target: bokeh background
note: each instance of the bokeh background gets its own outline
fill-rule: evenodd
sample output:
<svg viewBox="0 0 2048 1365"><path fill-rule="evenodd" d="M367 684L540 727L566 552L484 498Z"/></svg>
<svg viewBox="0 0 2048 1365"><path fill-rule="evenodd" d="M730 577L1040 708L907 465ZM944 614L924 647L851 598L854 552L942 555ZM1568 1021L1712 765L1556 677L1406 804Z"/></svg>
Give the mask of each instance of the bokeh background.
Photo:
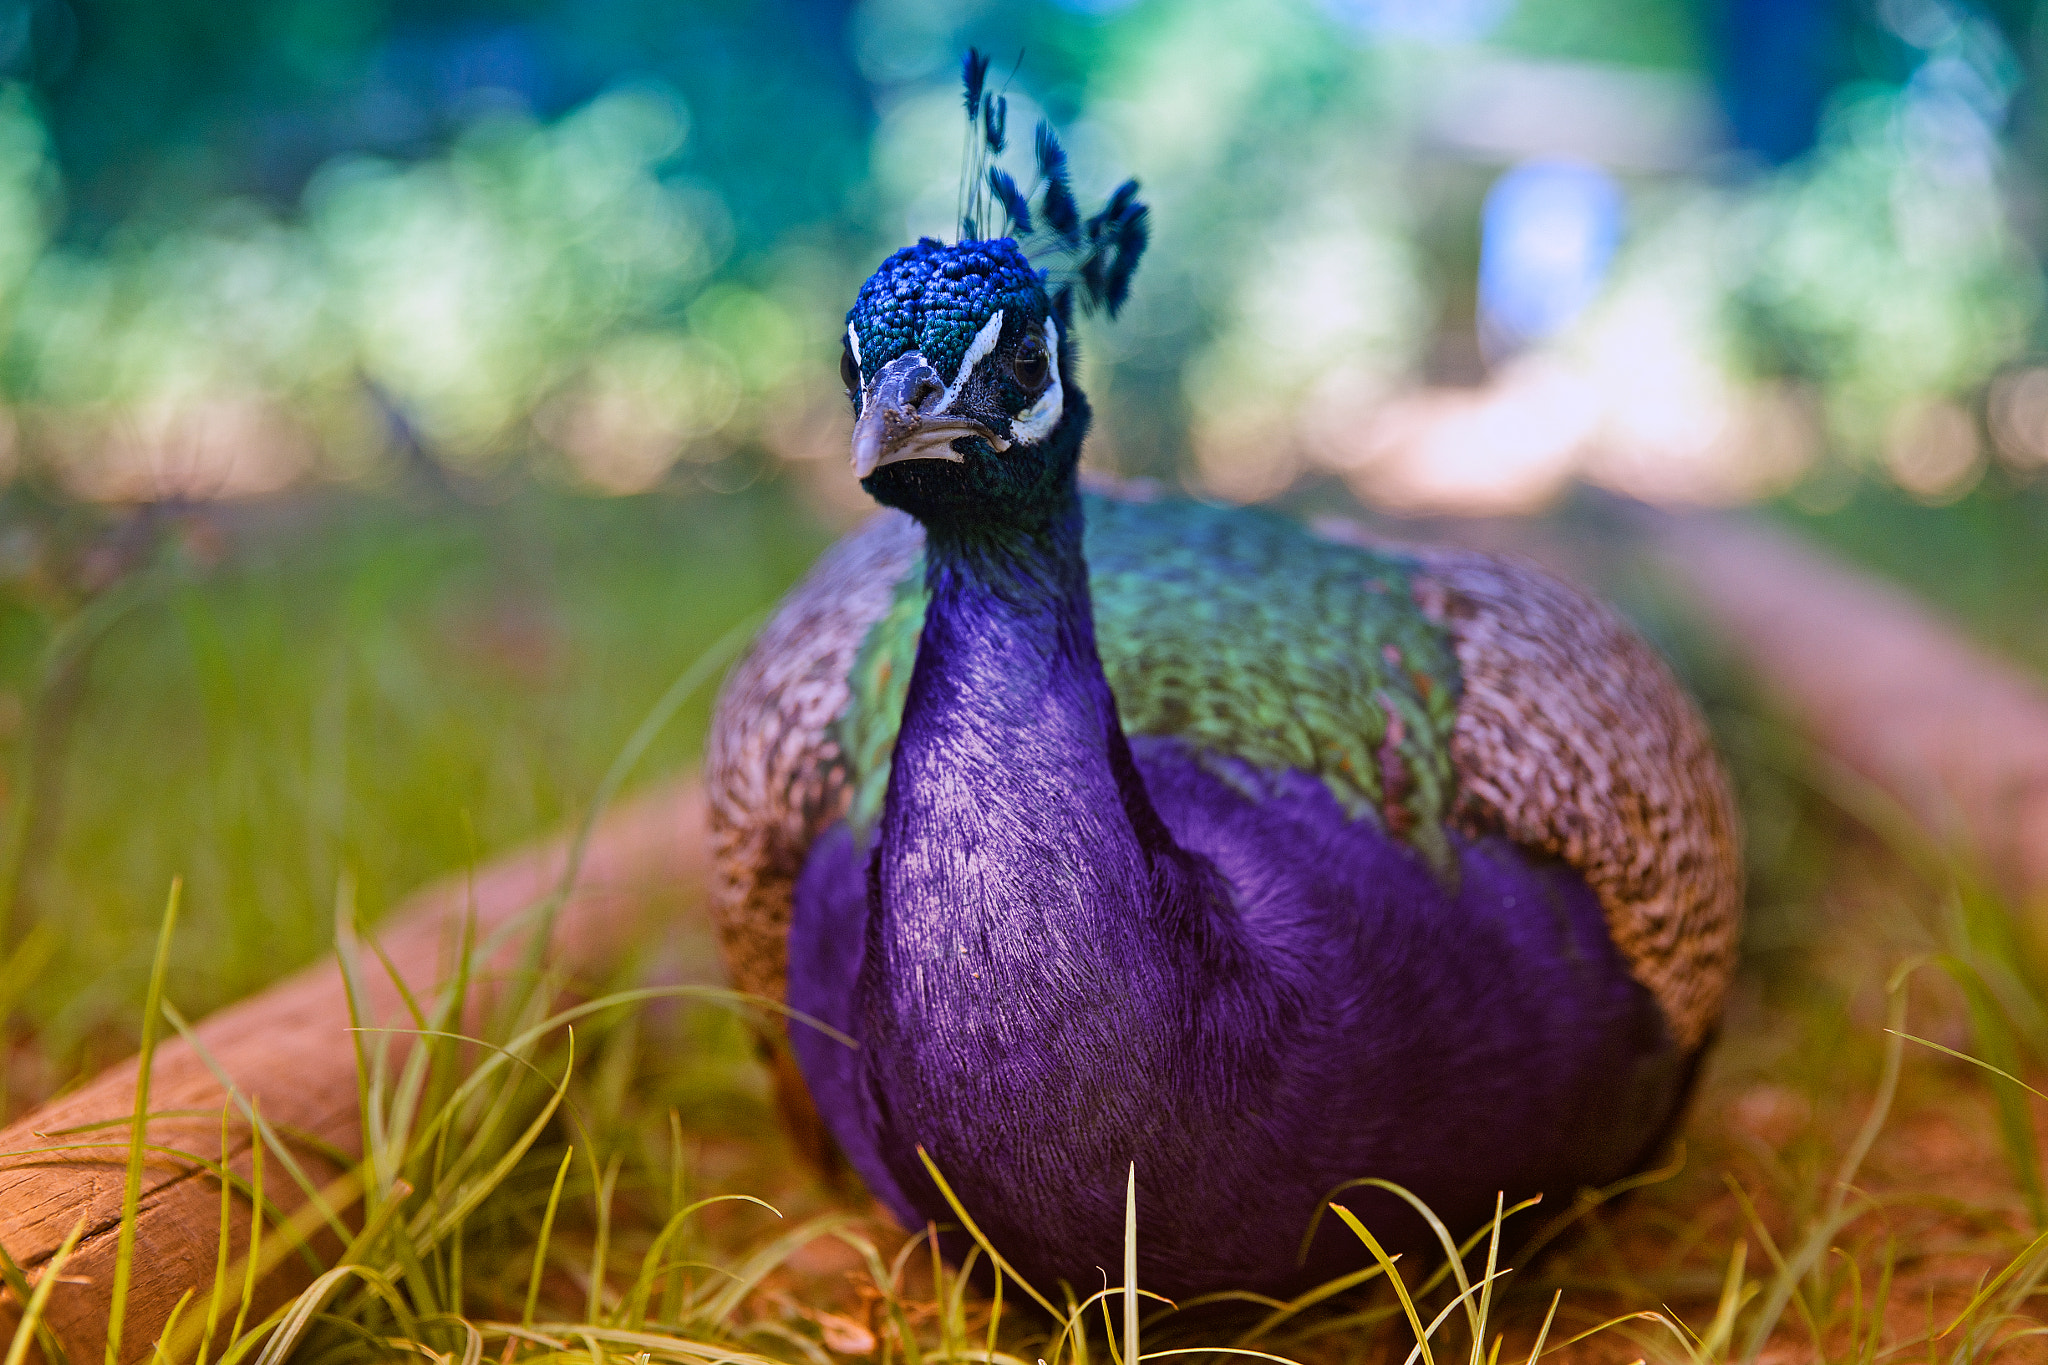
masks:
<svg viewBox="0 0 2048 1365"><path fill-rule="evenodd" d="M1654 503L1756 505L1923 589L2015 658L2048 668L2048 337L2042 324L2048 22L2029 0L1213 0L0 0L0 948L1 1112L126 1049L169 880L186 878L186 918L170 989L193 1014L322 952L336 912L373 915L419 883L558 825L586 802L620 743L680 669L776 595L858 510L836 373L844 308L881 255L921 233L950 234L963 129L956 64L970 42L992 53L1018 129L1045 115L1065 130L1084 204L1136 173L1155 208L1155 239L1123 318L1083 329L1084 382L1099 415L1090 463L1227 501L1356 499L1395 517L1533 512L1601 490ZM656 744L646 774L691 761L710 702L700 696Z"/></svg>

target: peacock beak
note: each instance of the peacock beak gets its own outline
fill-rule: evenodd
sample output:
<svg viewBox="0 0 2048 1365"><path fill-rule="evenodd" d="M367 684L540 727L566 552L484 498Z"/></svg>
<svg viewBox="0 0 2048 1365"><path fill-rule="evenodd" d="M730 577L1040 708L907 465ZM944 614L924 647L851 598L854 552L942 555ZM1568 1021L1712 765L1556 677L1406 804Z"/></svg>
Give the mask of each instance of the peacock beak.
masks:
<svg viewBox="0 0 2048 1365"><path fill-rule="evenodd" d="M959 463L967 458L952 445L962 437L981 437L999 451L1010 443L981 423L946 412L952 397L936 371L915 351L888 362L866 388L852 437L852 464L856 479L864 479L884 465L915 459L939 459Z"/></svg>

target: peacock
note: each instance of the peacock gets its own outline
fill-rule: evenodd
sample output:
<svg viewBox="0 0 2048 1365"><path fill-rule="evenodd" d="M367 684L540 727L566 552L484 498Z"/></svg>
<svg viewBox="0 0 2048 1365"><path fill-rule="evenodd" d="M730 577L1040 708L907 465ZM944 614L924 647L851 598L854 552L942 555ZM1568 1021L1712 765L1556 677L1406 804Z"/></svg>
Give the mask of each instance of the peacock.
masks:
<svg viewBox="0 0 2048 1365"><path fill-rule="evenodd" d="M922 240L889 256L857 292L842 343L854 476L883 509L829 550L768 621L721 691L707 753L723 953L737 987L782 1002L797 1021L772 1041L778 1099L802 1141L843 1158L906 1227L959 1223L953 1200L1026 1282L1081 1284L1122 1263L1127 1172L1136 1167L1139 1284L1173 1298L1229 1289L1287 1293L1364 1264L1362 1243L1321 1210L1337 1193L1392 1245L1421 1247L1426 1225L1370 1176L1404 1187L1454 1229L1479 1227L1506 1201L1614 1183L1655 1160L1679 1116L1732 974L1741 896L1736 824L1726 781L1699 715L1660 660L1612 611L1525 563L1457 549L1403 547L1254 508L1216 506L1078 477L1091 408L1074 379L1076 314L1118 312L1150 229L1133 181L1083 219L1056 134L1039 125L1031 193L999 169L1008 107L971 51L964 71L971 146L959 241Z"/></svg>

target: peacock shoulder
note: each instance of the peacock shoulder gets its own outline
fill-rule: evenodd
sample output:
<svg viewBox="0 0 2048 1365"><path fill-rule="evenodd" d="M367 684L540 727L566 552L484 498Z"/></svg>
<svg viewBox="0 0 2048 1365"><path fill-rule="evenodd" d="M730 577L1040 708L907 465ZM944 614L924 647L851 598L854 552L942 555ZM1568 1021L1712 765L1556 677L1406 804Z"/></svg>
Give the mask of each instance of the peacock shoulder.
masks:
<svg viewBox="0 0 2048 1365"><path fill-rule="evenodd" d="M1524 560L1454 548L1406 547L1418 562L1416 589L1426 609L1449 630L1464 684L1449 750L1455 777L1454 824L1469 833L1500 833L1526 848L1560 858L1583 875L1602 903L1610 934L1636 977L1653 993L1681 1046L1699 1045L1717 1020L1736 966L1742 897L1739 826L1731 792L1703 718L1660 656L1613 610ZM1386 548L1383 542L1340 524L1318 528L1349 543Z"/></svg>

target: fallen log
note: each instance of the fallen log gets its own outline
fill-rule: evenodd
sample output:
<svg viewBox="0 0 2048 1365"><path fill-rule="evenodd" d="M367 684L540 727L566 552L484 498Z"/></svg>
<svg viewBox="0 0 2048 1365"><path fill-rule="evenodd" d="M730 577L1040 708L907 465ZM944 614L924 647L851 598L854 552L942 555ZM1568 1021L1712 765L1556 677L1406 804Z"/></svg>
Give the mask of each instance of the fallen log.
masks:
<svg viewBox="0 0 2048 1365"><path fill-rule="evenodd" d="M1988 654L1909 593L1860 574L1789 535L1747 518L1693 516L1652 519L1647 548L1676 579L1709 625L1734 647L1775 701L1824 749L1900 800L1929 834L1976 857L1999 886L2019 903L2048 898L2048 690L2038 678Z"/></svg>
<svg viewBox="0 0 2048 1365"><path fill-rule="evenodd" d="M43 1318L70 1359L82 1365L104 1357L137 1074L133 1058L0 1131L0 1243L33 1282L81 1218L85 1230L52 1291ZM345 1176L322 1151L361 1152L355 1054L344 982L331 957L205 1019L193 1031L206 1053L279 1133L317 1186ZM699 902L708 864L704 806L696 785L678 783L616 807L594 830L575 884L556 921L549 961L574 973L600 974L645 936L641 930L660 914L671 942L678 916L702 934L701 979L718 977ZM152 1154L145 1164L120 1357L121 1365L146 1359L181 1295L210 1293L215 1273L220 1211L220 1184L194 1162ZM556 892L567 869L568 841L564 838L515 854L417 893L382 926L377 939L414 993L431 990L472 907L480 938ZM200 1115L156 1119L147 1128L151 1144L219 1159L226 1092L200 1051L174 1035L156 1049L149 1112ZM295 1295L309 1277L301 1259L280 1261L260 1287L251 1321ZM403 1001L388 973L372 968L363 980L370 1016L395 1021ZM251 1168L252 1130L238 1118L228 1127L227 1166L246 1178ZM287 1217L308 1203L302 1191L273 1165L266 1191ZM239 1258L249 1242L248 1204L237 1199L230 1257ZM11 1340L22 1306L0 1291L0 1344ZM342 1180L331 1201L344 1206L356 1197ZM87 1142L86 1150L50 1151Z"/></svg>

